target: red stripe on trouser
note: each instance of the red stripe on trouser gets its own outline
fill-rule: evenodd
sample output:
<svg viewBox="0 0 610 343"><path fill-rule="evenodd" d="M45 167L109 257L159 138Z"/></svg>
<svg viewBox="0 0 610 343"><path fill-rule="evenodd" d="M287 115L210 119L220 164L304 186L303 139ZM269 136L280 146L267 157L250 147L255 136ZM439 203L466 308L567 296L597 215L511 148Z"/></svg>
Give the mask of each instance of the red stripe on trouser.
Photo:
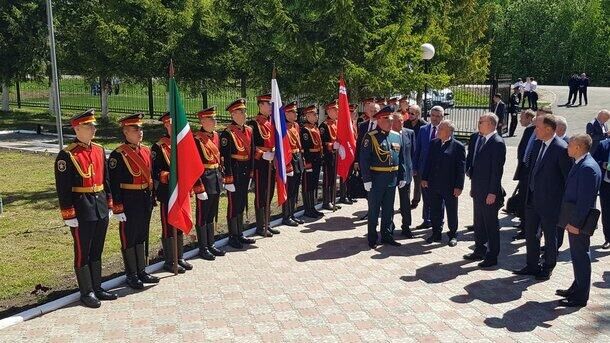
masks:
<svg viewBox="0 0 610 343"><path fill-rule="evenodd" d="M127 239L125 235L125 222L120 222L119 225L120 236L122 247L123 249L127 249Z"/></svg>
<svg viewBox="0 0 610 343"><path fill-rule="evenodd" d="M160 208L161 219L162 231L162 238L166 238L168 237L167 228L167 222L165 204L162 202L161 201Z"/></svg>
<svg viewBox="0 0 610 343"><path fill-rule="evenodd" d="M227 192L228 205L227 208L227 221L228 223L233 216L232 213L233 204L232 196L233 198L232 192L228 191Z"/></svg>
<svg viewBox="0 0 610 343"><path fill-rule="evenodd" d="M75 266L77 267L81 267L82 259L82 253L80 239L78 231L78 227L72 227L72 232L74 240L75 250Z"/></svg>

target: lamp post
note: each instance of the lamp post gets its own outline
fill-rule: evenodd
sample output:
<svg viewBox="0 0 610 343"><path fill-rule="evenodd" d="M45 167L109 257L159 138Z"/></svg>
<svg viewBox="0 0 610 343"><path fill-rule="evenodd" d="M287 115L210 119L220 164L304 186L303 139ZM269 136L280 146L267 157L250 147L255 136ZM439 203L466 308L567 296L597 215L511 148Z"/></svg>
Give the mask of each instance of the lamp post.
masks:
<svg viewBox="0 0 610 343"><path fill-rule="evenodd" d="M434 57L435 53L435 49L433 45L429 43L425 43L421 45L422 53L422 57L424 61L425 74L427 75L429 72L429 61ZM426 120L428 116L427 99L428 101L428 88L427 81L425 81L424 88L424 98L423 115Z"/></svg>

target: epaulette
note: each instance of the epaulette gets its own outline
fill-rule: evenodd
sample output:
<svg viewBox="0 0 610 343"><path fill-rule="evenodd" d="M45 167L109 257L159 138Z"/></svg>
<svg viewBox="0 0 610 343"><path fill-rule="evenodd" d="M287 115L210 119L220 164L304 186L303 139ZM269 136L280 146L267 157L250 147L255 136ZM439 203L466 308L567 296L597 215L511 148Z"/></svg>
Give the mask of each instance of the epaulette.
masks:
<svg viewBox="0 0 610 343"><path fill-rule="evenodd" d="M371 131L370 131L366 134L373 136L379 132L377 130L373 130Z"/></svg>
<svg viewBox="0 0 610 343"><path fill-rule="evenodd" d="M68 152L69 152L75 148L75 147L79 145L76 143L70 143L68 146L63 149L63 151Z"/></svg>

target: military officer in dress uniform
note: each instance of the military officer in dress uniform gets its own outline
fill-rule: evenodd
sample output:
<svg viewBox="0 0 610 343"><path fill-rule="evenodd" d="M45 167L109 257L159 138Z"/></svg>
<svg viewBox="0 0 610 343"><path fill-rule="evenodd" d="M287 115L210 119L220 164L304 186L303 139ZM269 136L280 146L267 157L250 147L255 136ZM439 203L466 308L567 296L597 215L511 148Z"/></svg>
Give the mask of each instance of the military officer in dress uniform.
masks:
<svg viewBox="0 0 610 343"><path fill-rule="evenodd" d="M273 196L275 184L275 170L273 163L275 152L275 144L273 136L273 128L270 119L272 109L271 102L271 94L265 94L257 97L257 101L259 112L255 118L246 124L252 128L253 160L253 170L255 193L256 234L263 236L271 237L275 234L280 234L279 230L269 227L265 231L267 209ZM269 190L271 193L268 198L269 202L267 200L267 194ZM271 172L271 176L267 175Z"/></svg>
<svg viewBox="0 0 610 343"><path fill-rule="evenodd" d="M152 175L156 197L160 204L160 212L162 228L162 243L165 262L163 266L164 270L174 273L174 240L176 240L178 263L177 269L178 273L182 273L193 268L191 264L184 260L183 255L183 232L178 229L174 229L168 222L169 185L171 149L172 149L170 135L172 128L171 118L169 112L165 112L159 119L163 124L167 132L159 141L152 146L151 152L153 163L153 175ZM174 238L174 230L177 234Z"/></svg>
<svg viewBox="0 0 610 343"><path fill-rule="evenodd" d="M338 142L336 142L337 134L337 127L338 105L336 101L326 104L325 108L327 115L326 120L319 125L319 128L324 148L323 160L324 166L323 191L323 209L329 210L333 210L331 203L335 203L335 199L332 199L333 195L333 190L336 186L336 166L337 154L336 152L340 146ZM340 206L335 205L335 208L340 209Z"/></svg>
<svg viewBox="0 0 610 343"><path fill-rule="evenodd" d="M200 257L207 260L214 260L216 256L224 256L225 252L214 245L215 224L217 223L220 194L223 187L223 179L220 170L220 139L218 133L214 131L216 123L216 107L211 107L200 111L197 115L202 128L194 134L194 136L198 151L205 168L203 173L194 188L196 195L196 231L198 239L199 253Z"/></svg>
<svg viewBox="0 0 610 343"><path fill-rule="evenodd" d="M109 170L110 180L113 197L113 211L119 222L119 233L125 269L127 285L134 289L144 289L144 283L158 283L160 279L145 272L148 260L148 254L144 245L148 243L150 222L153 207L152 194L153 185L151 149L141 144L143 136L142 123L143 113L137 113L125 117L119 120L125 139L125 143L116 148L110 155L109 162Z"/></svg>
<svg viewBox="0 0 610 343"><path fill-rule="evenodd" d="M108 177L105 153L103 147L92 142L96 131L95 124L94 109L89 110L71 118L70 123L76 134L76 140L59 152L55 162L55 170L56 188L59 200L61 214L65 224L70 228L74 241L74 267L81 296L80 300L87 307L97 308L101 305L100 300L112 300L117 299L117 295L106 291L101 286L101 258L113 201Z"/></svg>
<svg viewBox="0 0 610 343"><path fill-rule="evenodd" d="M318 186L319 179L322 162L322 141L320 132L317 125L318 119L317 111L315 105L311 105L303 110L304 114L306 118L306 122L301 129L301 141L303 152L303 156L305 163L305 172L303 178L303 189L304 215L311 218L318 218L324 215L315 209L315 191Z"/></svg>
<svg viewBox="0 0 610 343"><path fill-rule="evenodd" d="M293 102L285 105L285 111L287 123L287 133L289 140L293 159L289 161L292 171L292 176L287 176L287 192L288 197L286 201L282 206L283 219L282 224L290 226L297 226L305 222L300 219L295 217L294 214L298 197L298 190L302 180L302 174L305 169L302 153L299 124L296 122L297 118L297 103Z"/></svg>
<svg viewBox="0 0 610 343"><path fill-rule="evenodd" d="M362 150L360 156L360 163L365 189L369 192L368 199L368 237L369 247L373 249L377 247L377 233L376 228L381 208L381 243L396 246L401 245L393 239L391 231L396 187L403 188L407 185L406 168L402 148L402 140L400 134L391 130L393 108L387 106L380 110L375 116L377 120L377 129L370 131L364 138L362 142Z"/></svg>
<svg viewBox="0 0 610 343"><path fill-rule="evenodd" d="M253 132L251 127L245 125L246 117L246 99L240 98L228 105L226 109L231 115L233 121L220 133L221 146L220 151L223 163L224 173L224 182L228 200L227 211L227 220L229 232L229 245L238 249L242 249L244 244L253 244L255 240L244 236L244 212L248 199L248 186L251 179L252 163L252 156L253 152L252 141Z"/></svg>

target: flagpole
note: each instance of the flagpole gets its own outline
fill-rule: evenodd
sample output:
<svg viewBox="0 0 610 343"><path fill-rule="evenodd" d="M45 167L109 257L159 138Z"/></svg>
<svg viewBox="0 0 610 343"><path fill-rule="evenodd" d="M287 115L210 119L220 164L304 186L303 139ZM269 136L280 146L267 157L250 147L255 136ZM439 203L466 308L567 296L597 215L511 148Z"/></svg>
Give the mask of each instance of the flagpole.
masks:
<svg viewBox="0 0 610 343"><path fill-rule="evenodd" d="M268 161L267 182L266 206L266 208L264 230L265 238L267 235L268 228L270 221L270 206L271 198L270 200L271 188L271 181L272 165L272 161ZM276 70L274 65L272 72L272 79L276 79ZM274 114L274 109L272 108L273 113L270 115L273 116ZM275 105L278 106L278 104Z"/></svg>
<svg viewBox="0 0 610 343"><path fill-rule="evenodd" d="M174 274L177 275L178 273L178 254L177 231L176 227L172 225L173 234L174 238L173 243L173 266ZM173 59L170 59L169 73L170 81L171 83L171 79L174 78L174 72ZM172 135L173 137L177 137L176 126L175 120L171 119L171 111L170 113L170 120L172 120ZM170 106L170 110L173 108L173 112L174 118L176 113L176 98L174 95L173 102ZM175 165L176 174L178 170L177 166L178 160L176 157L173 161ZM172 149L177 149L177 146L173 146L178 142L172 142ZM171 95L171 88L170 93ZM177 181L177 174L176 179Z"/></svg>
<svg viewBox="0 0 610 343"><path fill-rule="evenodd" d="M62 128L61 111L59 93L59 86L56 55L55 46L54 27L53 23L52 0L46 0L47 13L47 17L49 36L50 54L51 60L52 82L53 88L52 86L53 109L56 119L56 127L58 138L59 149L63 150L63 137Z"/></svg>

